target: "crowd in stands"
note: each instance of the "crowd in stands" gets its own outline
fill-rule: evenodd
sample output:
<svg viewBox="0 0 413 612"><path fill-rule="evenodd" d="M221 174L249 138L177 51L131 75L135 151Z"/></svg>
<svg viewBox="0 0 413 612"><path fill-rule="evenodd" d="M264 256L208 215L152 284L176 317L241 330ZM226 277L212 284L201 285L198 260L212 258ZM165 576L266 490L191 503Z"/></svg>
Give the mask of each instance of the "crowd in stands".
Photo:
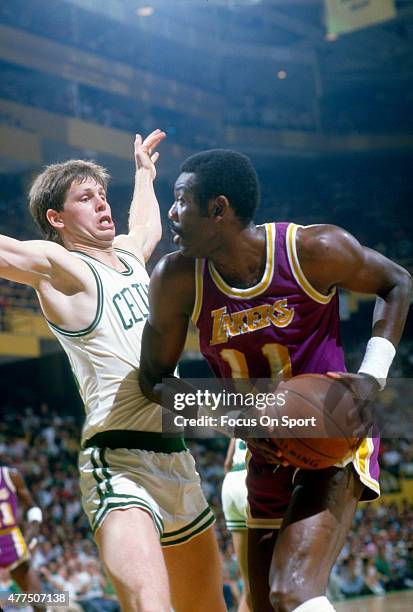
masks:
<svg viewBox="0 0 413 612"><path fill-rule="evenodd" d="M42 403L37 409L26 404L20 413L16 412L16 406L3 405L1 409L2 417L0 423L0 463L18 468L25 479L36 501L42 509L44 518L38 536L38 544L32 552L32 565L40 574L44 592L69 591L72 610L83 610L87 612L112 612L119 610L112 587L105 577L97 557L87 521L81 507L76 465L80 431L74 417L60 414L50 409L46 403ZM17 589L4 569L0 574L0 590L13 592Z"/></svg>
<svg viewBox="0 0 413 612"><path fill-rule="evenodd" d="M399 508L396 504L375 506L366 504L359 506L354 520L353 527L333 569L329 585L330 594L335 600L360 595L382 595L387 591L404 589L413 587L413 503L404 500Z"/></svg>

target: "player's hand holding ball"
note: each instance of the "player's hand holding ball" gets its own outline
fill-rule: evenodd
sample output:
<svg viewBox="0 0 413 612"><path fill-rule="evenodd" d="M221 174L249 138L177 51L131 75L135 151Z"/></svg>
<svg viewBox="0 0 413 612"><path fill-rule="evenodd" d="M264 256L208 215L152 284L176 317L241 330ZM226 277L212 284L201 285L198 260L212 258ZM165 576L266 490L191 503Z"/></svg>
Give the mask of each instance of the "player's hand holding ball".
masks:
<svg viewBox="0 0 413 612"><path fill-rule="evenodd" d="M354 422L354 428L353 435L358 438L366 437L369 433L373 425L373 418L372 405L380 390L380 386L376 378L367 374L358 374L346 372L328 372L327 376L343 383L351 394L354 400L354 408L348 412L348 420L349 424Z"/></svg>

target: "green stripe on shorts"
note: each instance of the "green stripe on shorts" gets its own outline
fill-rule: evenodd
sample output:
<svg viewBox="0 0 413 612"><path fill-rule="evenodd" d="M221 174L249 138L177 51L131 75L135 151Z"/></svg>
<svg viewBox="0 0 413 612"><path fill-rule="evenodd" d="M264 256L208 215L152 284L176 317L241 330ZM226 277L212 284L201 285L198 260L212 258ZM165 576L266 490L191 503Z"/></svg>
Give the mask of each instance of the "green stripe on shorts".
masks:
<svg viewBox="0 0 413 612"><path fill-rule="evenodd" d="M130 508L135 507L140 508L149 512L152 518L160 537L162 536L163 530L163 521L161 517L157 515L147 502L138 497L124 494L111 494L106 496L94 519L93 534L96 531L110 510L119 508L119 509L128 507ZM109 502L110 499L115 499L115 501Z"/></svg>
<svg viewBox="0 0 413 612"><path fill-rule="evenodd" d="M197 535L208 529L215 521L215 517L211 512L211 517L197 529L186 535L178 539L166 542L165 543L161 537L161 546L166 547L181 544L188 541Z"/></svg>
<svg viewBox="0 0 413 612"><path fill-rule="evenodd" d="M109 511L116 508L137 507L146 510L150 513L160 537L162 536L163 530L163 521L161 516L156 513L147 501L133 495L114 493L109 470L109 466L105 458L105 453L106 449L95 447L91 453L91 460L93 467L92 473L97 483L97 490L100 500L99 507L93 520L93 525L92 530L94 534ZM102 470L103 479L99 477L98 470ZM103 467L98 466L97 454ZM102 489L102 485L105 485L105 493ZM116 498L112 503L107 501Z"/></svg>
<svg viewBox="0 0 413 612"><path fill-rule="evenodd" d="M212 512L211 508L208 506L204 511L189 524L178 530L170 532L164 532L163 536L164 538L168 538L173 536L178 535L187 531L197 524L206 516L210 513Z"/></svg>
<svg viewBox="0 0 413 612"><path fill-rule="evenodd" d="M227 529L231 531L232 530L245 530L247 529L246 520L242 520L238 521L234 520L227 520L226 523Z"/></svg>
<svg viewBox="0 0 413 612"><path fill-rule="evenodd" d="M105 477L105 485L107 480L107 492L109 493L113 493L113 488L111 482L110 483L111 476L109 472L109 466L105 459L105 453L106 449L104 448L100 448L99 450L99 454L100 460L102 464L102 472Z"/></svg>
<svg viewBox="0 0 413 612"><path fill-rule="evenodd" d="M93 467L92 474L97 483L97 490L101 503L102 504L104 493L103 495L103 491L101 491L100 486L103 481L99 476L97 472L98 469L100 469L97 463L96 459L95 455L94 457L95 452L99 449L93 448L90 456Z"/></svg>

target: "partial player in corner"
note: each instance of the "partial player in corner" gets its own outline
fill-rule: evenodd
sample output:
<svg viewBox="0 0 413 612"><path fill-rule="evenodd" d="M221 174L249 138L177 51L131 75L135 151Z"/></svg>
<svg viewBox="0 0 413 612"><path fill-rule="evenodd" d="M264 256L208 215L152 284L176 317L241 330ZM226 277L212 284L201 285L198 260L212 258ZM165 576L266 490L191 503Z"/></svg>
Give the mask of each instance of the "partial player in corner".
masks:
<svg viewBox="0 0 413 612"><path fill-rule="evenodd" d="M0 567L8 569L12 578L18 585L23 593L41 593L41 586L39 578L30 566L30 552L19 526L18 515L18 501L22 504L25 510L28 522L32 524L32 532L29 536L34 537L42 520L42 511L35 503L21 475L17 469L4 466L0 466ZM34 610L45 610L44 606L34 606Z"/></svg>

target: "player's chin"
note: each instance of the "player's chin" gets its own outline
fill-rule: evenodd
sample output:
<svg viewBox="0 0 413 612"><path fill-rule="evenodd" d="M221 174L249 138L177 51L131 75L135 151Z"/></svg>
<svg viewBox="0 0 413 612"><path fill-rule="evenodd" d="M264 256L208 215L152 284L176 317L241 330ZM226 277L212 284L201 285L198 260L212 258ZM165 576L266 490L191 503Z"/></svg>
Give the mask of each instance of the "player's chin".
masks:
<svg viewBox="0 0 413 612"><path fill-rule="evenodd" d="M116 232L114 224L110 227L100 227L98 230L98 235L100 239L104 239L106 240L110 239L112 240L115 238Z"/></svg>

